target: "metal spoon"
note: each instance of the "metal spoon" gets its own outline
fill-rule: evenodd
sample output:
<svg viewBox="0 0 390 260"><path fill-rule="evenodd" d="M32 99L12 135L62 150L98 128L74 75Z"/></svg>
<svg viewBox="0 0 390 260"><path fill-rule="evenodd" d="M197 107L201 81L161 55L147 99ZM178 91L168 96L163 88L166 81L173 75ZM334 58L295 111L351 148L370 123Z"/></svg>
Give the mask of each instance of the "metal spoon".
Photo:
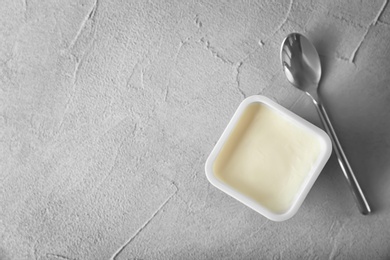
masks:
<svg viewBox="0 0 390 260"><path fill-rule="evenodd" d="M290 83L310 96L317 109L320 118L324 126L332 141L333 147L338 159L338 161L350 187L361 213L365 215L370 213L371 211L370 207L360 187L339 141L325 109L318 95L318 90L317 92L321 77L321 66L319 56L315 48L309 40L303 35L296 33L292 33L285 38L281 46L281 58L283 69Z"/></svg>

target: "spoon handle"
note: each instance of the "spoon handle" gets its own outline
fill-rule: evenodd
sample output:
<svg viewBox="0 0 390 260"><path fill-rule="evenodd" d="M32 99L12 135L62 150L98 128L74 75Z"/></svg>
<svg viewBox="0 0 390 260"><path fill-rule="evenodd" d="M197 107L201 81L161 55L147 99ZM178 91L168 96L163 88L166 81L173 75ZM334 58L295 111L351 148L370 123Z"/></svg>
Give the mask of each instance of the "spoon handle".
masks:
<svg viewBox="0 0 390 260"><path fill-rule="evenodd" d="M344 152L336 134L332 125L325 109L321 102L317 100L314 100L318 113L327 133L328 133L332 141L333 147L337 157L342 170L353 194L360 211L364 216L371 213L370 207L363 193Z"/></svg>

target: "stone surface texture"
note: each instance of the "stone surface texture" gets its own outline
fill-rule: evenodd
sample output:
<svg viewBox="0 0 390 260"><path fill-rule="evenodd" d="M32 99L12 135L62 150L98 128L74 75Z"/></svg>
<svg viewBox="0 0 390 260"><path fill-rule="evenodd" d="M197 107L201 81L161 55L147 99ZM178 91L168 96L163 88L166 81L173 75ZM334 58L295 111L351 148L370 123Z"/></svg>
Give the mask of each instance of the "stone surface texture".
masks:
<svg viewBox="0 0 390 260"><path fill-rule="evenodd" d="M2 0L0 6L0 260L27 259L46 260L77 259L390 259L390 5L387 0L363 1L270 1L141 1L107 0ZM363 216L358 211L336 159L333 155L295 217L282 223L272 222L210 185L204 173L205 160L241 101L247 96L259 94L269 97L315 124L320 125L315 109L308 97L292 87L283 74L279 59L279 48L284 36L293 31L304 33L312 40L320 52L323 68L321 93L340 140L373 209L373 215Z"/></svg>

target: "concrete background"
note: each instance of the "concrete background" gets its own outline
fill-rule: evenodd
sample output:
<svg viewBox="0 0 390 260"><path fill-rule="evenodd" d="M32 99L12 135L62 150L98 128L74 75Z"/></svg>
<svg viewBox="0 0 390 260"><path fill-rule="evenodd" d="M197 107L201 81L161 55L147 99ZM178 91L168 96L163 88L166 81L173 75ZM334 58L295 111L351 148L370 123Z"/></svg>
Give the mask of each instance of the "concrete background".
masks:
<svg viewBox="0 0 390 260"><path fill-rule="evenodd" d="M1 0L0 8L0 259L205 259L390 259L390 6L387 0L369 1L152 1L82 0L78 1ZM208 184L204 172L205 160L240 102L247 96L258 94L267 96L319 126L319 121L311 101L288 83L282 72L279 60L279 47L284 37L293 30L304 33L314 42L320 52L324 70L321 93L349 159L373 209L372 216L360 216L334 155L328 163L296 216L285 222L275 224Z"/></svg>

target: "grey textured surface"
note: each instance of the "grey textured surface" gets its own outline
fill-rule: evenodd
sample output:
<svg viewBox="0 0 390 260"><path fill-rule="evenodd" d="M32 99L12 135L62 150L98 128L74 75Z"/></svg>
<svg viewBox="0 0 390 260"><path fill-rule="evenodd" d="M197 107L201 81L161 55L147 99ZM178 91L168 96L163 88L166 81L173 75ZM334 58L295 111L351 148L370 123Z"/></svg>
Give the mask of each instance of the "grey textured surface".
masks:
<svg viewBox="0 0 390 260"><path fill-rule="evenodd" d="M390 259L390 6L387 1L223 1L219 2L86 0L77 1L1 0L0 12L0 259L203 259ZM319 126L319 121L314 108L307 97L289 85L281 71L279 60L279 47L283 38L292 31L302 32L312 39L320 51L324 69L321 92L341 141L374 211L371 216L360 216L334 156L328 163L296 216L290 220L280 223L271 222L210 185L204 174L205 160L237 107L246 95L264 94Z"/></svg>

